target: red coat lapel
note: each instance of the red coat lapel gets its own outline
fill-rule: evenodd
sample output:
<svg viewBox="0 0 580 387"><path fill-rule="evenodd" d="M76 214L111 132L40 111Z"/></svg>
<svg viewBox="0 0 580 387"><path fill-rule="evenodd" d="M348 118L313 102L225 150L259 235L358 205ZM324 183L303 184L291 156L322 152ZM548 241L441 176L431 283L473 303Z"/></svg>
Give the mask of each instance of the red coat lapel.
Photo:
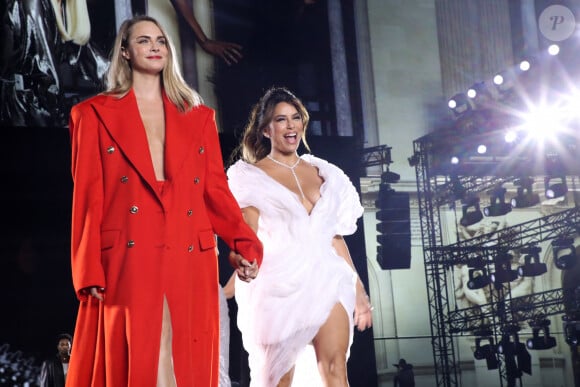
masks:
<svg viewBox="0 0 580 387"><path fill-rule="evenodd" d="M194 139L202 137L203 124L202 117L195 113L199 110L195 108L187 113L180 112L174 104L170 102L168 98L164 97L166 121L165 170L167 178L170 182L175 179L177 175L182 168L183 164L188 157L191 157L192 152L196 152L200 149L194 149Z"/></svg>
<svg viewBox="0 0 580 387"><path fill-rule="evenodd" d="M130 162L142 177L154 189L156 180L145 130L139 112L135 96L132 89L128 94L119 99L112 97L108 98L104 104L94 104L93 107L101 119L106 129Z"/></svg>

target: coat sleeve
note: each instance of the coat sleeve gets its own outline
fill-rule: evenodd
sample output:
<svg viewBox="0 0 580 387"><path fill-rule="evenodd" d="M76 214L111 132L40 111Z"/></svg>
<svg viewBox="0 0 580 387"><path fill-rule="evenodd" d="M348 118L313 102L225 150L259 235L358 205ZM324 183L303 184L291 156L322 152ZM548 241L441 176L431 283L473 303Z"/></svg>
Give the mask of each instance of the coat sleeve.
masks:
<svg viewBox="0 0 580 387"><path fill-rule="evenodd" d="M261 265L263 253L263 247L253 230L244 221L241 210L229 188L224 168L218 133L213 111L204 124L204 134L208 145L206 150L208 158L206 166L206 174L207 178L204 196L209 216L215 231L229 247L241 255L249 261L257 261Z"/></svg>
<svg viewBox="0 0 580 387"><path fill-rule="evenodd" d="M99 123L96 114L90 105L83 103L72 108L69 123L72 156L71 168L74 187L73 192L71 236L71 260L73 283L77 296L81 301L86 300L87 294L82 290L94 286L106 288L104 270L101 263L101 237L100 232L103 208L103 178L101 158L99 149L98 128Z"/></svg>

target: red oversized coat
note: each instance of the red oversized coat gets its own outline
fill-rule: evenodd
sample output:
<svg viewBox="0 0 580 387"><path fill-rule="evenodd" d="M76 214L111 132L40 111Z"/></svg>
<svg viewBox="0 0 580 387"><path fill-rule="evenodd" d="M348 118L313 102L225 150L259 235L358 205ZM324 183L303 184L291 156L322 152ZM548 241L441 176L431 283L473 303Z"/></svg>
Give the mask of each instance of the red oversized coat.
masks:
<svg viewBox="0 0 580 387"><path fill-rule="evenodd" d="M248 259L262 261L262 247L254 232L247 226L227 185L213 110L203 105L183 114L164 96L166 123L165 168L166 179L162 192L158 189L145 131L138 109L134 92L121 98L99 95L72 107L70 122L74 187L72 218L72 273L74 287L80 300L67 385L71 387L105 386L110 387L140 387L155 386L161 333L163 298L167 298L171 314L173 333L173 356L177 385L181 387L217 387L219 345L218 273L214 234L218 234L228 245ZM81 291L90 286L105 287L105 299L102 303Z"/></svg>

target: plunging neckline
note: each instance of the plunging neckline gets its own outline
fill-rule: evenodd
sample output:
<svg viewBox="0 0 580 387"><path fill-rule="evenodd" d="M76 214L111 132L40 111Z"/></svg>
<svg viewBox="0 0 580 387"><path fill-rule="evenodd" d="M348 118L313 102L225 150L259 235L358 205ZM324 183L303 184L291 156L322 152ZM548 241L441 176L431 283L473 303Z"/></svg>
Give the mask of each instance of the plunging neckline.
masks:
<svg viewBox="0 0 580 387"><path fill-rule="evenodd" d="M302 209L303 209L309 218L313 212L322 198L323 198L322 191L323 186L326 184L326 178L321 175L321 171L319 167L306 160L299 156L300 160L307 162L311 165L317 169L317 174L323 181L319 188L319 197L314 204L313 202L312 208L309 211L300 199L300 196L283 184L267 173L267 172L253 164L247 163L250 165L265 175L265 176L291 195L299 204Z"/></svg>

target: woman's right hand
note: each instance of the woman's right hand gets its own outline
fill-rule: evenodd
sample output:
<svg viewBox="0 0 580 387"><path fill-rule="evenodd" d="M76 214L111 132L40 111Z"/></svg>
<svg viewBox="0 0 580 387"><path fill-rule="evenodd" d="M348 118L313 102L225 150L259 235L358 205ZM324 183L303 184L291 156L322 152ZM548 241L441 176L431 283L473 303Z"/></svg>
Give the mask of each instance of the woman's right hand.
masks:
<svg viewBox="0 0 580 387"><path fill-rule="evenodd" d="M91 288L87 288L88 292L92 297L97 298L100 302L104 301L104 288L96 287L89 287Z"/></svg>

